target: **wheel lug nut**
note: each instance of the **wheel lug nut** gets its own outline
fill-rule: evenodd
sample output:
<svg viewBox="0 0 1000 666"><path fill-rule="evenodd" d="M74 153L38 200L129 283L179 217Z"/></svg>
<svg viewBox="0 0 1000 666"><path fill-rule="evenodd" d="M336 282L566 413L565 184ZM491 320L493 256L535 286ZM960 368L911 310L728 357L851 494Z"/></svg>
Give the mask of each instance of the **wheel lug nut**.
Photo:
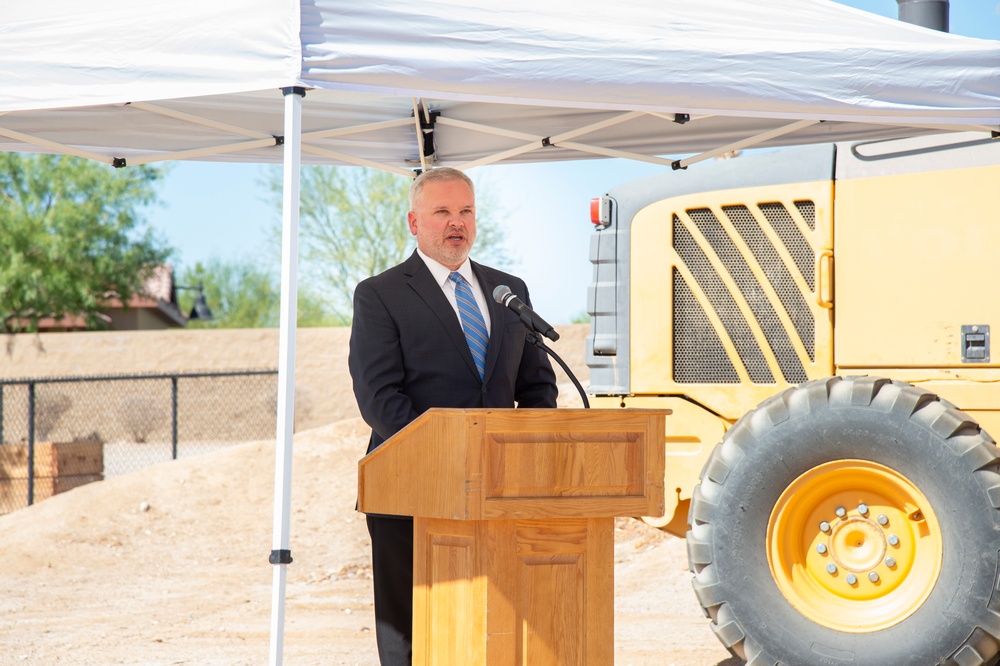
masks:
<svg viewBox="0 0 1000 666"><path fill-rule="evenodd" d="M820 523L819 527L820 531L824 532L825 533L829 532L831 528L829 523L825 521L824 521Z"/></svg>
<svg viewBox="0 0 1000 666"><path fill-rule="evenodd" d="M869 511L869 508L867 504L862 503L858 505L858 510L859 514L863 515L867 515Z"/></svg>
<svg viewBox="0 0 1000 666"><path fill-rule="evenodd" d="M826 567L827 572L832 575L836 573L837 571L837 566L833 563L829 563Z"/></svg>
<svg viewBox="0 0 1000 666"><path fill-rule="evenodd" d="M846 514L846 509L842 506L838 506L835 511L836 515L841 518L843 518Z"/></svg>
<svg viewBox="0 0 1000 666"><path fill-rule="evenodd" d="M877 518L877 522L881 525L883 526L887 525L889 521L888 517L884 514L879 514Z"/></svg>
<svg viewBox="0 0 1000 666"><path fill-rule="evenodd" d="M857 578L853 573L846 575L846 582L851 585L855 585L857 582Z"/></svg>
<svg viewBox="0 0 1000 666"><path fill-rule="evenodd" d="M826 554L827 552L827 547L824 543L821 543L817 544L816 549L819 554Z"/></svg>
<svg viewBox="0 0 1000 666"><path fill-rule="evenodd" d="M898 536L894 534L890 534L887 539L887 540L890 545L895 546L899 544L899 540Z"/></svg>
<svg viewBox="0 0 1000 666"><path fill-rule="evenodd" d="M868 574L868 578L872 583L876 583L880 580L878 572L873 571Z"/></svg>
<svg viewBox="0 0 1000 666"><path fill-rule="evenodd" d="M896 566L896 560L892 557L890 556L885 558L884 562L887 567L892 568Z"/></svg>

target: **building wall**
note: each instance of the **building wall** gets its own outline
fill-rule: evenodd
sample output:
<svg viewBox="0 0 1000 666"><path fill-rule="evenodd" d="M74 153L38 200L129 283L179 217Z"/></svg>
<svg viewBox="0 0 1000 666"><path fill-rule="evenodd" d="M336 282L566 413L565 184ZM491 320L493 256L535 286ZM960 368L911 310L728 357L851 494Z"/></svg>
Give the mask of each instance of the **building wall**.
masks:
<svg viewBox="0 0 1000 666"><path fill-rule="evenodd" d="M133 308L126 309L114 308L106 313L111 317L111 328L118 331L135 330L163 330L177 327L168 325L168 321L147 308Z"/></svg>

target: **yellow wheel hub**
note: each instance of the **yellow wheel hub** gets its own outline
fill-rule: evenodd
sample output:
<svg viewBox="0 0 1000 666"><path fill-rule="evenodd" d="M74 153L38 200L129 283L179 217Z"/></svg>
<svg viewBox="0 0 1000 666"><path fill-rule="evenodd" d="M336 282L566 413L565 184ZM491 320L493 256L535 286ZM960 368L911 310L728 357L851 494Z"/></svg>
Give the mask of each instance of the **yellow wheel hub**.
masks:
<svg viewBox="0 0 1000 666"><path fill-rule="evenodd" d="M767 533L767 552L770 569L782 594L801 614L818 624L839 631L854 633L874 632L895 625L914 613L931 593L941 571L942 541L939 523L927 499L906 477L883 465L863 460L841 460L820 465L799 476L782 494L771 513Z"/></svg>

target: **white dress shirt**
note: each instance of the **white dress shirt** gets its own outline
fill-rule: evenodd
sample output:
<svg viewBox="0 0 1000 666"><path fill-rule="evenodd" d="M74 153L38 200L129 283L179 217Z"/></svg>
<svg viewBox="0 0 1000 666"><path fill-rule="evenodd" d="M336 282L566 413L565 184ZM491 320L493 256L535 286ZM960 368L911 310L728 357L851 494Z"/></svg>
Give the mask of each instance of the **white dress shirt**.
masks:
<svg viewBox="0 0 1000 666"><path fill-rule="evenodd" d="M453 271L427 255L418 248L417 253L427 266L432 275L451 305L460 321L460 316L456 297L455 284L449 277ZM487 331L491 330L491 321L488 305L482 290L471 267L470 261L467 257L464 262L457 270L469 284L473 295L484 319Z"/></svg>

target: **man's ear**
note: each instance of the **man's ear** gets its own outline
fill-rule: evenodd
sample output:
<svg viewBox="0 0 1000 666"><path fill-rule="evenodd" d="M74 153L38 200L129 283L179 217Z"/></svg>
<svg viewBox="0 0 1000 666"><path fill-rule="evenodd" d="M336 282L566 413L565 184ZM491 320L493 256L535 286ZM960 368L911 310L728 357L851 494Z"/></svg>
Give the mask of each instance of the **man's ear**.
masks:
<svg viewBox="0 0 1000 666"><path fill-rule="evenodd" d="M416 214L412 211L408 211L407 216L408 225L411 235L417 236L417 225Z"/></svg>

